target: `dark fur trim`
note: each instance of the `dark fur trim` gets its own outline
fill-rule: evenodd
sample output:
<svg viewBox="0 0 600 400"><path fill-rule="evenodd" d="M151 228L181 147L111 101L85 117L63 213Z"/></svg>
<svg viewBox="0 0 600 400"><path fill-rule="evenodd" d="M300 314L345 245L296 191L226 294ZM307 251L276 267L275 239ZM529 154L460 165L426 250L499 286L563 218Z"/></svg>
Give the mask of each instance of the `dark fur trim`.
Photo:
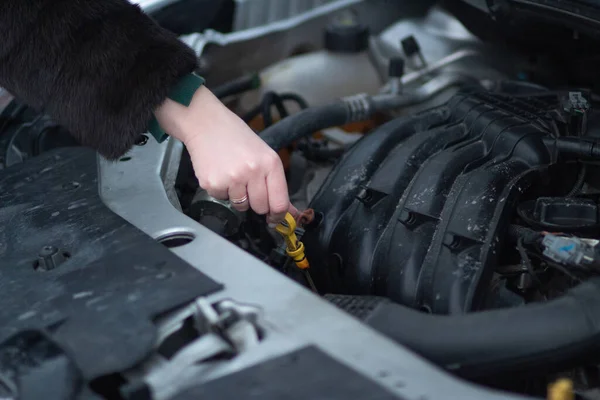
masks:
<svg viewBox="0 0 600 400"><path fill-rule="evenodd" d="M68 129L84 145L92 147L108 159L117 159L130 149L138 135L145 130L154 110L162 103L177 80L196 68L196 57L192 50L182 43L173 35L160 27L138 8L125 0L0 0L0 85L28 104L47 113Z"/></svg>

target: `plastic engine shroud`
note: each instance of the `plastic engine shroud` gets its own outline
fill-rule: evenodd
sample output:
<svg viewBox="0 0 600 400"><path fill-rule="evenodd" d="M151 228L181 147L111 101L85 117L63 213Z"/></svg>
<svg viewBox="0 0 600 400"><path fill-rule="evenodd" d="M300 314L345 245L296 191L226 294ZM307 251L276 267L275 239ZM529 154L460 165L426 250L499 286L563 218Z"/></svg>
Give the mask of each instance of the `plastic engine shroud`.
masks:
<svg viewBox="0 0 600 400"><path fill-rule="evenodd" d="M557 104L546 97L515 98L484 92L464 92L458 94L443 106L413 117L393 120L363 138L342 158L310 204L322 218L317 226L309 227L304 239L316 284L322 292L387 296L394 301L436 313L461 313L481 307L496 264L510 217L521 194L535 181L547 177L548 166L558 162L557 157L542 141L553 133L551 115Z"/></svg>

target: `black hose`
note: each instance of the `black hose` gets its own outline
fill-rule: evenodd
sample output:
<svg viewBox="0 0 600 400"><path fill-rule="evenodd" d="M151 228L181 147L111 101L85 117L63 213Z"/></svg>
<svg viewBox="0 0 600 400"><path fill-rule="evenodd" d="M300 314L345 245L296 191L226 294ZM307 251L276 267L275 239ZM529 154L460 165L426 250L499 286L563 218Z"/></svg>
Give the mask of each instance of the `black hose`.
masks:
<svg viewBox="0 0 600 400"><path fill-rule="evenodd" d="M244 122L248 123L258 116L262 111L265 127L272 125L271 108L274 104L275 105L280 115L280 119L287 117L289 113L282 102L289 101L293 101L297 103L300 108L304 109L308 108L308 103L299 95L291 93L277 94L273 92L267 92L263 97L262 102L253 108L242 117Z"/></svg>
<svg viewBox="0 0 600 400"><path fill-rule="evenodd" d="M352 113L347 103L341 101L332 104L309 108L282 120L263 131L260 136L271 148L277 151L290 145L296 141L313 133L329 127L343 125L351 121Z"/></svg>
<svg viewBox="0 0 600 400"><path fill-rule="evenodd" d="M538 287L543 286L537 274L536 273L530 258L529 257L523 243L524 242L523 238L519 238L517 242L517 250L521 258L523 266L525 266L527 272Z"/></svg>
<svg viewBox="0 0 600 400"><path fill-rule="evenodd" d="M346 147L334 148L321 148L313 146L308 142L300 142L298 145L298 150L302 151L304 155L308 160L315 161L327 161L332 159L336 159L340 157L344 154L347 149Z"/></svg>
<svg viewBox="0 0 600 400"><path fill-rule="evenodd" d="M276 151L288 146L300 139L320 130L336 126L344 125L349 122L368 119L372 115L377 112L400 108L420 103L451 87L471 83L473 79L460 75L450 74L448 75L441 75L423 85L417 90L408 94L396 95L358 96L324 106L309 108L299 113L284 119L261 133L260 137Z"/></svg>
<svg viewBox="0 0 600 400"><path fill-rule="evenodd" d="M587 167L585 164L581 164L579 173L578 174L577 179L573 187L569 193L567 195L569 198L578 196L582 191L583 187L584 187L587 174Z"/></svg>
<svg viewBox="0 0 600 400"><path fill-rule="evenodd" d="M579 159L579 158L586 159L600 159L600 142L596 141L585 140L578 138L559 138L557 139L548 137L544 139L545 144L550 148L554 148L560 155L566 158Z"/></svg>
<svg viewBox="0 0 600 400"><path fill-rule="evenodd" d="M238 95L243 93L257 88L261 86L260 78L258 74L254 73L240 77L217 87L212 90L213 94L220 99L234 95Z"/></svg>
<svg viewBox="0 0 600 400"><path fill-rule="evenodd" d="M396 341L437 364L453 370L460 375L471 378L483 378L505 373L515 374L519 371L535 371L568 368L574 363L600 361L600 279L594 278L569 291L562 297L546 303L537 303L515 308L493 310L453 316L426 314L397 304L385 302L376 307L366 319L367 324Z"/></svg>
<svg viewBox="0 0 600 400"><path fill-rule="evenodd" d="M280 99L283 101L292 101L296 102L301 109L305 109L309 107L308 103L307 102L304 98L297 94L293 93L284 93L279 95Z"/></svg>
<svg viewBox="0 0 600 400"><path fill-rule="evenodd" d="M240 118L246 123L249 123L261 113L263 105L262 106L262 103L254 107Z"/></svg>
<svg viewBox="0 0 600 400"><path fill-rule="evenodd" d="M508 230L508 239L512 242L516 244L520 238L523 240L523 244L528 245L535 244L543 238L543 234L539 232L523 226L517 225L511 225Z"/></svg>
<svg viewBox="0 0 600 400"><path fill-rule="evenodd" d="M264 126L267 127L272 126L273 122L271 110L272 106L275 106L278 111L280 120L289 116L289 113L285 107L282 100L279 95L273 92L267 92L264 96L262 103L262 112L263 116Z"/></svg>

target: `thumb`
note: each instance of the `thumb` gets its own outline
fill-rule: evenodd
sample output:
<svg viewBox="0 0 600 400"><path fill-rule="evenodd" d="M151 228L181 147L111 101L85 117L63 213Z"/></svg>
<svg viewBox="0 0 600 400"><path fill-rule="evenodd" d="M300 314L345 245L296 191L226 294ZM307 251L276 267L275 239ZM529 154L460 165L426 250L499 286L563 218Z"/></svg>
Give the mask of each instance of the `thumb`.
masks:
<svg viewBox="0 0 600 400"><path fill-rule="evenodd" d="M274 225L281 222L285 217L285 213L284 213L280 215L268 215L267 218L267 223L270 225ZM301 213L300 212L297 208L290 203L289 207L287 211L289 213L290 213L295 220L299 217Z"/></svg>
<svg viewBox="0 0 600 400"><path fill-rule="evenodd" d="M295 219L296 219L300 216L300 212L299 211L294 205L290 203L290 205L288 211L294 218Z"/></svg>

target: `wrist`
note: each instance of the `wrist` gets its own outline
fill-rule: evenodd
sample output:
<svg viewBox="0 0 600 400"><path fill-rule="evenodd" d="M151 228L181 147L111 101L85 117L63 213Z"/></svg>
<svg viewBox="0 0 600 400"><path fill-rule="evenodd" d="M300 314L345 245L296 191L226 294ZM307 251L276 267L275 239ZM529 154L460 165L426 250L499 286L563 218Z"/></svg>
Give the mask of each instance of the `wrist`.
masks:
<svg viewBox="0 0 600 400"><path fill-rule="evenodd" d="M166 100L154 111L154 117L149 123L148 130L155 138L159 143L165 140L170 135L180 136L182 132L179 122L183 114L183 110L190 104L197 91L204 86L204 79L194 73L190 73L180 79L178 83L172 88L168 95Z"/></svg>
<svg viewBox="0 0 600 400"><path fill-rule="evenodd" d="M195 93L189 106L184 106L172 100L168 99L156 110L155 115L158 122L165 131L171 136L181 141L187 146L193 143L193 138L197 137L196 132L206 130L202 127L209 123L212 119L216 118L220 111L219 107L221 104L206 87L200 87Z"/></svg>
<svg viewBox="0 0 600 400"><path fill-rule="evenodd" d="M180 121L181 135L180 139L188 146L193 145L196 140L202 141L201 133L206 132L208 133L221 130L223 125L233 117L237 117L206 87L201 87L196 91L190 104L186 109L186 115Z"/></svg>
<svg viewBox="0 0 600 400"><path fill-rule="evenodd" d="M164 132L168 132L169 135L179 140L183 141L183 135L185 131L183 122L187 115L187 107L168 98L155 110L154 115L157 123Z"/></svg>

